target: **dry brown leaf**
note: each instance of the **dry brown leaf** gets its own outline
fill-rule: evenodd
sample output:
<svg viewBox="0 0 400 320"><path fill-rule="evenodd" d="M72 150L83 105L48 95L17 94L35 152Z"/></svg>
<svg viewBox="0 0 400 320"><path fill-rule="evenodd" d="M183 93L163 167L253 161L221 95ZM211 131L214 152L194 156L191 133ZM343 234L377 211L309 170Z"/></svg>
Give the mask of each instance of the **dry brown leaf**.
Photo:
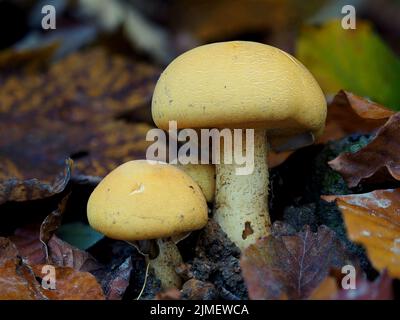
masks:
<svg viewBox="0 0 400 320"><path fill-rule="evenodd" d="M190 279L186 281L182 287L182 298L190 300L214 300L218 298L218 293L214 285L210 282L205 282L195 279Z"/></svg>
<svg viewBox="0 0 400 320"><path fill-rule="evenodd" d="M109 55L102 50L94 49L89 51L74 54L52 66L47 72L39 74L23 74L11 75L3 79L0 88L0 152L0 203L8 201L22 201L48 197L63 190L71 175L71 162L64 160L72 157L75 161L76 169L74 173L81 176L103 176L124 161L144 157L149 142L145 142L145 135L152 126L145 124L135 124L115 120L123 116L127 116L138 108L149 107L153 89L159 74L159 70L143 63L133 62L121 57Z"/></svg>
<svg viewBox="0 0 400 320"><path fill-rule="evenodd" d="M18 255L18 251L14 244L9 240L5 238L0 238L0 300L41 300L45 298L39 286L31 269L21 259Z"/></svg>
<svg viewBox="0 0 400 320"><path fill-rule="evenodd" d="M105 300L104 295L101 287L94 276L87 272L81 272L69 267L55 267L55 279L56 289L43 289L42 292L49 300ZM40 278L43 276L42 271L43 265L37 265L32 267L36 277Z"/></svg>
<svg viewBox="0 0 400 320"><path fill-rule="evenodd" d="M181 293L178 289L174 288L172 288L165 291L157 293L155 297L155 300L181 300Z"/></svg>
<svg viewBox="0 0 400 320"><path fill-rule="evenodd" d="M388 190L378 190L370 193L338 196L322 196L322 199L329 201L336 201L337 205L342 212L347 229L348 235L351 240L365 246L369 257L374 267L381 271L388 269L390 276L400 278L400 189L390 189Z"/></svg>
<svg viewBox="0 0 400 320"><path fill-rule="evenodd" d="M393 111L383 106L349 92L342 90L334 98L328 108L328 114L324 134L316 141L319 143L325 143L331 140L336 140L353 133L368 133L384 124L388 118L394 114Z"/></svg>
<svg viewBox="0 0 400 320"><path fill-rule="evenodd" d="M241 261L242 273L248 288L249 298L257 300L264 299L306 299L328 274L331 268L340 268L344 265L353 264L347 255L343 246L336 237L335 233L325 226L320 226L317 233L313 233L307 225L302 231L297 233L288 226L277 221L273 226L271 235L260 240L246 249L242 254Z"/></svg>
<svg viewBox="0 0 400 320"><path fill-rule="evenodd" d="M341 286L342 277L337 277L337 275L331 275L327 277L308 299L313 300L390 300L394 298L393 291L393 281L385 270L378 278L373 281L369 281L363 276L358 275L356 279L356 289L343 289Z"/></svg>
<svg viewBox="0 0 400 320"><path fill-rule="evenodd" d="M40 239L40 226L36 225L32 225L17 229L11 239L18 249L20 254L29 265L36 265L48 263L58 267L69 267L81 271L93 271L100 268L100 264L87 252L74 247L54 235L51 238L47 243L49 256L47 260L45 247L43 243Z"/></svg>
<svg viewBox="0 0 400 320"><path fill-rule="evenodd" d="M387 181L391 177L400 181L400 113L397 113L389 118L385 125L378 130L374 139L367 145L355 153L344 153L328 163L332 168L340 173L350 187L354 187L364 180L379 182Z"/></svg>
<svg viewBox="0 0 400 320"><path fill-rule="evenodd" d="M131 274L133 267L132 262L132 258L128 257L123 263L106 275L102 280L103 287L105 287L105 293L107 300L121 300L126 290L129 285Z"/></svg>
<svg viewBox="0 0 400 320"><path fill-rule="evenodd" d="M40 225L29 225L15 230L14 235L9 238L15 245L26 263L30 265L42 264L46 263L46 256L44 247L43 243L39 239L39 233Z"/></svg>
<svg viewBox="0 0 400 320"><path fill-rule="evenodd" d="M93 275L87 272L83 272L75 270L69 267L59 267L55 266L55 279L56 289L54 290L41 288L39 281L43 276L42 269L43 265L35 265L31 267L22 260L16 247L11 241L5 238L0 238L0 300L44 300L48 299L55 300L95 300L103 300L104 296L103 291Z"/></svg>
<svg viewBox="0 0 400 320"><path fill-rule="evenodd" d="M92 271L96 270L100 268L100 264L87 252L74 247L66 242L53 235L48 244L50 255L50 260L54 265L62 267L67 267L72 268L79 271Z"/></svg>

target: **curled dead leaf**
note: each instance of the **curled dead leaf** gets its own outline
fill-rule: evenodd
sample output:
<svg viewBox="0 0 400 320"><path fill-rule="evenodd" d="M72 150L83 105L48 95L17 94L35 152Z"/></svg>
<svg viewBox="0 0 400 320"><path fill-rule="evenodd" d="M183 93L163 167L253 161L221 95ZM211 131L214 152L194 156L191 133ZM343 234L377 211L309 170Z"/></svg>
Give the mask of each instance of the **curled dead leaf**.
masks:
<svg viewBox="0 0 400 320"><path fill-rule="evenodd" d="M394 114L393 111L381 105L347 91L340 90L329 105L327 118L324 133L317 141L319 143L325 143L331 140L336 140L353 133L368 133L381 126L385 123L388 118Z"/></svg>
<svg viewBox="0 0 400 320"><path fill-rule="evenodd" d="M328 163L332 168L341 174L350 187L356 187L361 181L365 180L377 182L382 182L392 178L400 181L400 113L397 113L389 118L385 125L378 130L374 139L367 145L355 153L344 153Z"/></svg>
<svg viewBox="0 0 400 320"><path fill-rule="evenodd" d="M5 238L0 238L0 300L42 300L46 298L37 282L33 273L29 266L25 264L19 256L18 251L14 244L9 240Z"/></svg>
<svg viewBox="0 0 400 320"><path fill-rule="evenodd" d="M392 277L400 278L400 189L390 189L388 190L378 190L371 193L336 196L322 196L322 199L329 201L336 201L337 206L341 210L346 226L349 238L353 241L364 245L367 251L369 257L374 267L382 272L386 268Z"/></svg>

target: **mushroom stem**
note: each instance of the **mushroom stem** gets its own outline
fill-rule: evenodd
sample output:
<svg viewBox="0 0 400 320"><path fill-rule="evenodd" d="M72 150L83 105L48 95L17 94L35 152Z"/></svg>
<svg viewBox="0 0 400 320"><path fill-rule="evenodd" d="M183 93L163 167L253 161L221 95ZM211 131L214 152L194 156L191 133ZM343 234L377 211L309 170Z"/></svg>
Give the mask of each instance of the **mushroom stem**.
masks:
<svg viewBox="0 0 400 320"><path fill-rule="evenodd" d="M254 131L254 169L252 173L247 175L236 175L236 169L242 167L233 161L232 164L224 164L224 160L222 152L224 148L221 145L221 164L216 165L216 192L215 201L214 218L231 240L242 250L261 237L269 234L270 220L268 210L268 191L269 179L267 159L267 145L266 130L260 129ZM246 145L242 142L242 154L246 154Z"/></svg>
<svg viewBox="0 0 400 320"><path fill-rule="evenodd" d="M149 259L148 262L153 270L157 278L161 281L161 285L162 289L166 289L174 287L180 289L182 284L181 279L178 275L175 270L176 267L183 262L181 255L175 243L170 239L158 239L157 242L159 249L159 253L157 257L153 259Z"/></svg>

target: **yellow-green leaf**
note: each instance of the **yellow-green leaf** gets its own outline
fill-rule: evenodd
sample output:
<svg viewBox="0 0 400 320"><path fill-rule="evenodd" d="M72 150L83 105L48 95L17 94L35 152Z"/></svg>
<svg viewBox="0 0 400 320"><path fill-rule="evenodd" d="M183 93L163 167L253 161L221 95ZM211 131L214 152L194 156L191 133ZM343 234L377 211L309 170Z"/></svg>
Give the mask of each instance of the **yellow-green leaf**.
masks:
<svg viewBox="0 0 400 320"><path fill-rule="evenodd" d="M356 30L346 30L342 28L340 20L332 20L320 27L307 26L302 31L297 44L297 56L310 70L318 80L325 93L334 93L341 89L347 90L356 93L357 95L369 97L373 100L393 109L400 110L400 92L399 88L400 78L400 60L372 29L368 23L358 20Z"/></svg>

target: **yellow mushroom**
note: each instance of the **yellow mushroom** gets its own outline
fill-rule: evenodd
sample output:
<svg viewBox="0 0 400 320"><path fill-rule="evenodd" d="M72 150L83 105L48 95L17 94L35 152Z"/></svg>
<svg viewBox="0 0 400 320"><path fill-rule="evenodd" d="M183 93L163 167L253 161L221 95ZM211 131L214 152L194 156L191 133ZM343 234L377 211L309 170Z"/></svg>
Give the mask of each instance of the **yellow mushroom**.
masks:
<svg viewBox="0 0 400 320"><path fill-rule="evenodd" d="M207 203L200 188L192 178L182 171L171 165L158 162L142 160L134 160L126 163L118 167L106 176L95 189L89 199L87 206L88 219L91 226L108 237L119 240L132 241L152 239L158 239L159 253L156 259L150 260L150 265L154 270L156 275L161 281L163 288L180 287L180 280L175 272L175 268L182 260L179 252L175 244L170 238L185 233L202 228L206 225L208 217Z"/></svg>
<svg viewBox="0 0 400 320"><path fill-rule="evenodd" d="M215 195L215 166L210 164L189 164L191 163L183 165L178 163L177 167L182 170L187 174L198 184L204 195L208 203L213 203Z"/></svg>
<svg viewBox="0 0 400 320"><path fill-rule="evenodd" d="M197 129L205 128L254 129L254 171L248 175L236 175L237 164L225 164L222 156L220 164L216 164L216 189L214 217L230 238L241 250L261 237L268 234L270 223L267 200L269 179L267 161L267 140L281 140L302 134L319 135L323 130L327 112L325 97L317 82L308 70L292 56L279 49L259 43L242 41L233 41L204 45L191 50L178 57L164 70L157 83L152 99L152 115L157 127L168 130L169 120L177 121L178 129L190 128ZM243 143L243 154L247 148Z"/></svg>

